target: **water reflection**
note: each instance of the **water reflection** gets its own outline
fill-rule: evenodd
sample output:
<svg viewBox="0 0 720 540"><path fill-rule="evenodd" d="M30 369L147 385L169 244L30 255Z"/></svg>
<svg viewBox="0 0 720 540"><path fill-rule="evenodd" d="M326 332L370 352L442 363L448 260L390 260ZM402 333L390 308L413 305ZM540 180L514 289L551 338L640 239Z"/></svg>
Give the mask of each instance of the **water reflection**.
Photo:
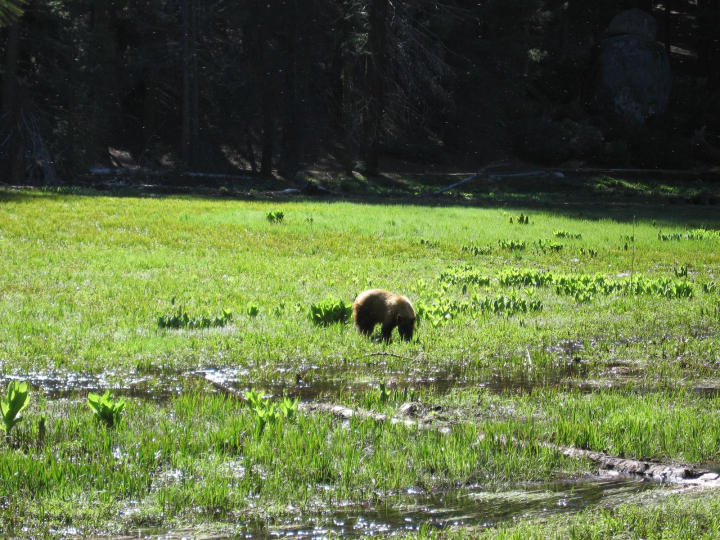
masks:
<svg viewBox="0 0 720 540"><path fill-rule="evenodd" d="M302 523L295 523L269 528L261 533L277 537L312 538L329 536L352 537L367 535L375 536L416 531L421 527L444 528L454 525L467 525L489 527L521 518L537 518L555 514L577 512L586 507L599 505L614 506L646 491L666 489L662 484L627 478L595 478L591 480L571 480L515 487L505 491L487 491L480 488L467 488L436 494L426 494L410 492L392 497L379 506L338 508L320 516L303 518ZM260 532L247 531L255 536Z"/></svg>

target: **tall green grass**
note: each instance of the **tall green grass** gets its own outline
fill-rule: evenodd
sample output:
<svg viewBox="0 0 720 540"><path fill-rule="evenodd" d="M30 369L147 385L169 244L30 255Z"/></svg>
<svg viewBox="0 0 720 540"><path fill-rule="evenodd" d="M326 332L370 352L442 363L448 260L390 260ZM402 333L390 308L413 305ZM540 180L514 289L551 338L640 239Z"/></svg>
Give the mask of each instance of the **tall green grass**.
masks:
<svg viewBox="0 0 720 540"><path fill-rule="evenodd" d="M48 402L41 397L32 409L47 411L47 434L42 441L32 423L17 428L18 448L0 451L0 500L6 501L0 516L5 534L19 534L22 526L38 527L46 516L45 509L67 501L76 503L56 510L55 520L76 523L90 532L99 522L103 530L120 532L131 528L140 515L153 516L158 507L168 519L160 519L159 525L171 525L170 516L182 516L188 522L210 518L224 521L268 514L260 508L276 508L277 516L323 505L375 500L411 487L428 490L480 482L490 485L545 478L559 470L577 471L581 465L539 446L514 444L510 439L516 434L533 441L535 437L533 426L519 420L459 424L448 434L359 419L343 422L327 414L303 415L269 424L258 433L252 409L200 386L164 404L129 399L121 421L112 428L96 421L81 400ZM84 522L88 504L95 510L94 523ZM21 524L11 520L12 515L23 516ZM129 513L117 511L132 507Z"/></svg>

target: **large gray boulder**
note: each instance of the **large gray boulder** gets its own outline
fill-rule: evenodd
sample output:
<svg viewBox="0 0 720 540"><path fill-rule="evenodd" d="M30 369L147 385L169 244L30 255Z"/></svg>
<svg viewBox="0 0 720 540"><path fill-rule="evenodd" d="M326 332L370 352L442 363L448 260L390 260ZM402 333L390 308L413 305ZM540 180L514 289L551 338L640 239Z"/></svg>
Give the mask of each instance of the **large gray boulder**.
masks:
<svg viewBox="0 0 720 540"><path fill-rule="evenodd" d="M608 29L608 36L600 45L593 102L600 111L619 117L628 124L643 124L649 117L664 113L669 102L671 87L671 75L669 59L663 47L654 40L656 32L656 22L652 16L640 10L634 9L621 13L613 19Z"/></svg>
<svg viewBox="0 0 720 540"><path fill-rule="evenodd" d="M624 35L628 34L632 35L636 35L643 38L647 41L655 41L657 33L657 23L654 17L642 10L638 9L630 9L621 12L614 17L607 28L606 33L609 36Z"/></svg>

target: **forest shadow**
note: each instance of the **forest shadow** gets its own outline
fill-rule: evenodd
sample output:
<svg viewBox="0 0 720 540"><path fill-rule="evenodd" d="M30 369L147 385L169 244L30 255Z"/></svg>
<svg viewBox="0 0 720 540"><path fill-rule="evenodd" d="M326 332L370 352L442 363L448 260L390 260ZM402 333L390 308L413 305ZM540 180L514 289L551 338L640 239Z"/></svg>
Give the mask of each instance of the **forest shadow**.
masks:
<svg viewBox="0 0 720 540"><path fill-rule="evenodd" d="M163 184L77 185L28 188L0 187L0 202L20 202L36 200L38 195L134 198L186 198L191 199L286 202L309 201L332 203L345 202L372 205L391 205L439 207L503 208L509 211L546 211L574 219L628 223L636 221L649 221L668 226L720 228L720 174L696 175L685 173L680 178L647 173L630 176L582 175L527 177L523 178L479 177L454 189L435 193L458 181L460 176L445 174L421 175L403 175L389 174L368 178L362 176L326 178L321 181L313 180L303 187L294 188L282 179L262 178L209 185L186 185L172 182Z"/></svg>

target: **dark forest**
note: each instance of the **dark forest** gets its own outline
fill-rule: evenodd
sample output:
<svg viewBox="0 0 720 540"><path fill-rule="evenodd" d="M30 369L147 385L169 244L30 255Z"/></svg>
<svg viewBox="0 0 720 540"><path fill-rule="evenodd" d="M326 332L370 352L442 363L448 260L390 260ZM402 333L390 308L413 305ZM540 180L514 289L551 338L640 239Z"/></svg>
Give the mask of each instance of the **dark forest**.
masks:
<svg viewBox="0 0 720 540"><path fill-rule="evenodd" d="M99 170L121 168L149 171L273 175L294 179L300 171L323 166L339 174L356 170L371 175L406 164L468 170L499 159L531 164L685 169L716 164L720 157L720 0L617 1L503 0L468 1L310 0L180 0L30 0L18 5L22 14L5 13L3 30L1 157L4 181L15 184L65 183Z"/></svg>

